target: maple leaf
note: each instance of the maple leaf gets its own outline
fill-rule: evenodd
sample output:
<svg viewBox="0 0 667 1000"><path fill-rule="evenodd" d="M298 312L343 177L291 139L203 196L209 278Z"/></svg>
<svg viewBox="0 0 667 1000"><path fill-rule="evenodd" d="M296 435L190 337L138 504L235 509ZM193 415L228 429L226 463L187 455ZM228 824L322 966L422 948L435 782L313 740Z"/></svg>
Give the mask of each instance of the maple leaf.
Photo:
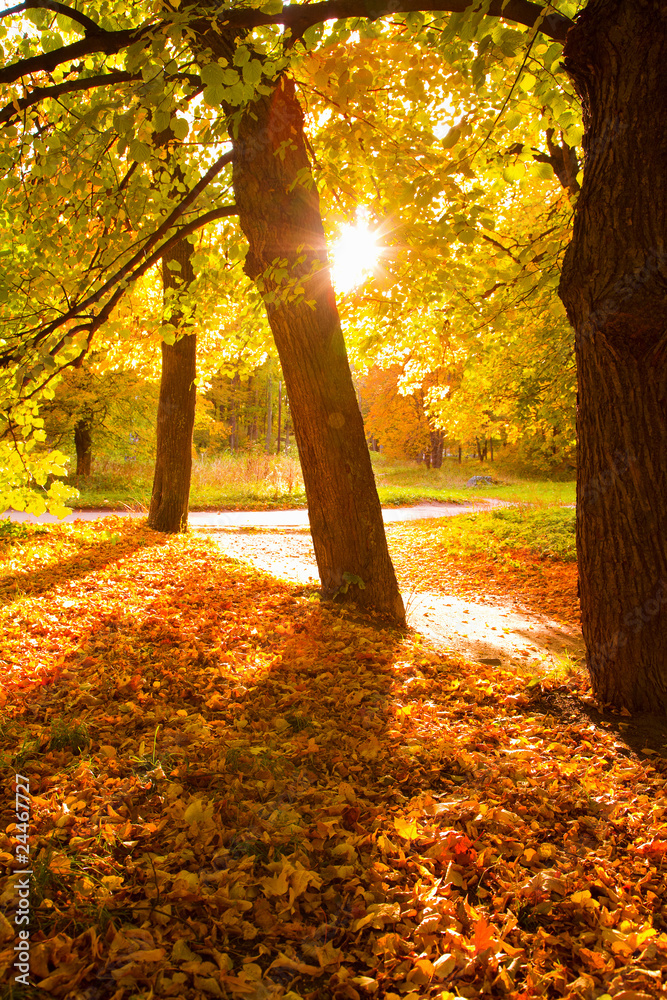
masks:
<svg viewBox="0 0 667 1000"><path fill-rule="evenodd" d="M473 943L476 954L484 951L491 946L495 937L495 928L489 923L483 914L475 923Z"/></svg>

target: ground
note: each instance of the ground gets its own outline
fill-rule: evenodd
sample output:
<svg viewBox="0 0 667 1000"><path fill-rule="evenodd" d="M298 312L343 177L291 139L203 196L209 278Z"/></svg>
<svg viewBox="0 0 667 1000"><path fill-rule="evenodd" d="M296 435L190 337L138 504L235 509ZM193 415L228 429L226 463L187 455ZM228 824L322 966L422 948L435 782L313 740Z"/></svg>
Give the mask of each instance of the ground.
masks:
<svg viewBox="0 0 667 1000"><path fill-rule="evenodd" d="M664 728L598 712L581 671L538 676L504 663L497 667L438 650L416 631L399 631L317 599L312 588L277 579L225 558L207 534L167 538L127 521L121 525L75 524L48 530L17 526L0 551L4 784L2 862L15 871L30 865L31 988L22 995L105 1000L158 997L264 1000L451 1000L455 997L650 1000L667 994L667 908L664 869L667 852ZM0 882L0 966L4 983L13 978L17 878ZM26 842L15 811L15 772L30 789Z"/></svg>
<svg viewBox="0 0 667 1000"><path fill-rule="evenodd" d="M478 659L498 659L503 664L540 670L563 661L583 659L583 644L572 590L576 599L576 567L557 567L561 576L569 570L569 593L554 595L554 587L546 587L536 593L526 593L525 582L516 571L508 580L497 580L498 566L489 566L482 560L454 560L450 552L433 566L431 546L415 540L415 535L434 531L436 524L392 524L387 527L387 536L406 605L408 624L430 640L440 649ZM228 555L248 562L281 578L305 585L317 586L317 568L310 535L305 529L258 530L231 527L207 530L206 534L217 547ZM530 554L524 554L523 573L531 566Z"/></svg>

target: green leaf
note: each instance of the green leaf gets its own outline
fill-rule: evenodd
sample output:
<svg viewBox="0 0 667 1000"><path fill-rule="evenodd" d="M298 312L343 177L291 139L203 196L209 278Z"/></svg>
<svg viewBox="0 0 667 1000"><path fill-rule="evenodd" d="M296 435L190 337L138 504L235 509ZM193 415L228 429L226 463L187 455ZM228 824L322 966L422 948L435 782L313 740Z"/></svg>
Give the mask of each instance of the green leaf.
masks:
<svg viewBox="0 0 667 1000"><path fill-rule="evenodd" d="M262 74L262 63L258 60L253 60L243 65L243 78L244 82L254 85L260 81Z"/></svg>
<svg viewBox="0 0 667 1000"><path fill-rule="evenodd" d="M551 164L542 162L535 163L534 172L537 176L550 181L554 176L554 172Z"/></svg>
<svg viewBox="0 0 667 1000"><path fill-rule="evenodd" d="M142 141L134 140L129 143L128 149L130 157L140 163L144 163L150 161L152 154L152 150L150 146Z"/></svg>
<svg viewBox="0 0 667 1000"><path fill-rule="evenodd" d="M202 82L206 85L214 86L225 83L224 77L225 68L220 65L216 62L211 62L201 67L200 75Z"/></svg>
<svg viewBox="0 0 667 1000"><path fill-rule="evenodd" d="M226 96L226 88L221 83L204 87L203 98L206 105L213 108L219 108Z"/></svg>
<svg viewBox="0 0 667 1000"><path fill-rule="evenodd" d="M189 124L185 118L175 117L171 119L171 128L176 138L181 141L185 139L189 132Z"/></svg>

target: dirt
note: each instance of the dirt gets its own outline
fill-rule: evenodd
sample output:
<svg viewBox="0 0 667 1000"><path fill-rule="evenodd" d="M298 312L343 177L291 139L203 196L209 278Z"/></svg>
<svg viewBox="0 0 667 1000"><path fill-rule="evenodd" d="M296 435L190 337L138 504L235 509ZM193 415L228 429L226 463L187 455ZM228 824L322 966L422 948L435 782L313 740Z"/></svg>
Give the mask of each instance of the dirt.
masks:
<svg viewBox="0 0 667 1000"><path fill-rule="evenodd" d="M444 652L458 653L476 660L490 660L524 669L539 676L545 670L583 657L584 649L580 631L529 611L510 599L501 600L480 596L478 600L463 600L455 595L405 591L404 596L408 624ZM303 530L279 530L205 529L216 546L231 557L251 563L277 577L304 585L318 586L318 574L310 534Z"/></svg>

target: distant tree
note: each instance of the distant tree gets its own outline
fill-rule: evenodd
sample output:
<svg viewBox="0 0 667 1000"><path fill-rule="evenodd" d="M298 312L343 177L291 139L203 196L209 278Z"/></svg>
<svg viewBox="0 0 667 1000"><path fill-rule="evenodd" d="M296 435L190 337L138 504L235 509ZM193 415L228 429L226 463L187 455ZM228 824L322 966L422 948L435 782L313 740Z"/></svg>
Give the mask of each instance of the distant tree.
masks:
<svg viewBox="0 0 667 1000"><path fill-rule="evenodd" d="M42 407L46 437L45 446L70 449L74 445L77 476L89 476L94 468L95 449L109 453L126 453L136 450L132 439L140 434L145 445L153 433L156 386L131 371L110 371L99 365L94 354L78 368L67 369L56 386L53 399L44 403Z"/></svg>

